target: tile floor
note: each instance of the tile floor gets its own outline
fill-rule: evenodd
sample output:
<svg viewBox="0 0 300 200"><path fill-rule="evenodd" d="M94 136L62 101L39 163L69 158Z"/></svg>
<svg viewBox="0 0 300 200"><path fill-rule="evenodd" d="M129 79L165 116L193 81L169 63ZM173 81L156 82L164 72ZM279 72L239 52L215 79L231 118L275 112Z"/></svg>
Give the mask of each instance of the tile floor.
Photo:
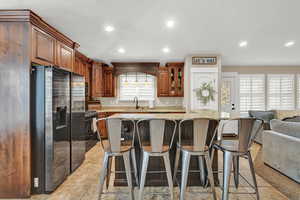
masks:
<svg viewBox="0 0 300 200"><path fill-rule="evenodd" d="M99 145L97 145L87 153L85 162L70 176L68 178L56 191L49 195L35 195L30 198L33 200L97 200L98 189L99 171L103 153ZM257 176L261 200L287 200L287 198L260 177ZM235 200L252 200L256 199L254 194L235 194L238 193L250 193L254 190L248 186L246 182L240 179L240 186L238 190L235 189L232 184L231 190L230 199ZM167 187L149 187L145 189L145 199L154 200L162 200L169 199L169 192ZM109 193L103 194L101 199L108 200L124 200L129 199L127 187L117 187L110 186ZM206 190L199 187L189 187L185 198L191 200L195 199L199 200L212 199L210 194ZM250 174L247 160L241 159L241 174L250 180ZM252 154L254 158L260 147L261 146L255 144L252 150ZM217 198L221 200L221 189L217 186ZM179 191L177 186L174 191L176 199L177 199ZM136 199L138 191L136 187L135 191ZM162 193L160 194L151 194L151 192ZM220 166L222 166L222 162L220 159ZM113 175L110 179L113 180ZM207 192L205 193L199 193L201 192Z"/></svg>

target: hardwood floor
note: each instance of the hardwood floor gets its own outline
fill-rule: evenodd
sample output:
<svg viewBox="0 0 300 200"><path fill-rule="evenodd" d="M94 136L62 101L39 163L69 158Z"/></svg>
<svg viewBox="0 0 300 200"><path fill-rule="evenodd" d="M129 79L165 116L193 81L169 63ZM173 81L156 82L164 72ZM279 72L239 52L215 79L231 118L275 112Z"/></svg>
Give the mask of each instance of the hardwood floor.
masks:
<svg viewBox="0 0 300 200"><path fill-rule="evenodd" d="M35 195L31 197L31 200L97 200L98 189L99 173L102 160L103 151L101 149L99 145L97 145L86 154L86 159L82 166L75 171L55 192L49 195ZM261 200L286 200L288 199L268 183L258 176L257 176ZM237 193L249 193L253 192L253 189L249 187L245 181L241 177L240 182L240 186L238 190L235 189L233 185L233 181L231 181L231 189L230 199L237 200L255 200L255 194L234 194ZM127 187L112 187L113 174L112 176L108 194L105 192L101 199L110 200L116 199L121 200L129 199ZM158 200L162 200L169 199L169 191L167 187L147 187L145 190L145 199ZM186 195L186 199L193 200L193 199L198 200L211 199L211 195L206 191L210 191L199 187L189 187ZM241 174L251 181L247 160L241 159ZM253 157L255 158L260 147L259 145L255 144L252 150ZM221 190L218 186L217 191L217 196L219 200L221 197ZM175 196L177 200L179 191L177 186L175 189ZM135 193L137 196L138 189L135 187ZM153 192L161 194L150 194ZM220 161L220 166L222 166L222 161ZM205 192L207 193L198 193L200 192Z"/></svg>

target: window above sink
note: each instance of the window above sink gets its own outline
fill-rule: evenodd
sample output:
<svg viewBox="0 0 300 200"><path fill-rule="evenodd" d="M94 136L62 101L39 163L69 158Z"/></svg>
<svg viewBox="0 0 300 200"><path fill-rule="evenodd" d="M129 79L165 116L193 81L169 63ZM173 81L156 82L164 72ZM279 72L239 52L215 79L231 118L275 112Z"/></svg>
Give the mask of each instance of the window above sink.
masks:
<svg viewBox="0 0 300 200"><path fill-rule="evenodd" d="M144 73L134 72L129 72L131 73L127 73L119 75L119 100L124 101L132 101L136 95L139 101L145 101L154 100L155 98L155 76Z"/></svg>

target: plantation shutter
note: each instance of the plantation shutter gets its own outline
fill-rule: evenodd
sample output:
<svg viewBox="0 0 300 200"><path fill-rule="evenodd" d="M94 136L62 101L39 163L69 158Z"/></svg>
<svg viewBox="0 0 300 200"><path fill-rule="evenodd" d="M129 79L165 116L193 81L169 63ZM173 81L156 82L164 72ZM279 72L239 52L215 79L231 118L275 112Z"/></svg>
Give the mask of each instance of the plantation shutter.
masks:
<svg viewBox="0 0 300 200"><path fill-rule="evenodd" d="M268 109L289 110L293 110L295 107L295 102L294 97L295 99L294 88L294 75L292 74L286 74L282 75L276 74L270 74L272 75L268 75Z"/></svg>
<svg viewBox="0 0 300 200"><path fill-rule="evenodd" d="M120 100L128 100L132 101L136 95L137 98L138 96L138 100L154 100L155 88L155 84L154 86L155 81L155 77L154 76L143 73L129 73L127 74L122 74L119 76L120 82Z"/></svg>
<svg viewBox="0 0 300 200"><path fill-rule="evenodd" d="M265 110L265 75L261 74L255 74L247 75L249 74L244 74L239 76L239 80L240 84L239 83L240 89L240 112L243 113L248 113L248 110Z"/></svg>

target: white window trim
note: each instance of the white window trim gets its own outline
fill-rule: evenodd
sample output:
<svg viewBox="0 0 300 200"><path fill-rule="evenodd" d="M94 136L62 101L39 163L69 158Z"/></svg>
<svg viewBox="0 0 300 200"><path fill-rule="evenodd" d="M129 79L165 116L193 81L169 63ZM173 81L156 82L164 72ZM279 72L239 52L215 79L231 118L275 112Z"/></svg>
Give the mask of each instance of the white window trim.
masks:
<svg viewBox="0 0 300 200"><path fill-rule="evenodd" d="M240 89L241 85L240 84L240 79L243 77L252 77L259 76L263 77L264 81L264 94L263 96L264 100L264 104L262 109L260 110L266 110L267 106L266 101L267 96L266 98L267 92L266 94L267 89L266 82L266 75L264 74L239 74L238 81L238 85L239 89L238 94L239 92L239 111L240 113L244 113L248 111L242 111L241 108L241 97L242 95L240 93Z"/></svg>
<svg viewBox="0 0 300 200"><path fill-rule="evenodd" d="M296 99L298 91L297 86L298 88L297 82L297 78L296 80L295 74L267 74L266 85L266 91L267 107L265 107L269 110L295 110L297 109L297 105L298 99ZM291 109L273 108L271 108L269 104L270 104L269 99L269 81L270 77L274 77L276 76L280 77L283 76L292 76L293 78L293 85L292 92L293 90L292 97L292 103L293 105Z"/></svg>

